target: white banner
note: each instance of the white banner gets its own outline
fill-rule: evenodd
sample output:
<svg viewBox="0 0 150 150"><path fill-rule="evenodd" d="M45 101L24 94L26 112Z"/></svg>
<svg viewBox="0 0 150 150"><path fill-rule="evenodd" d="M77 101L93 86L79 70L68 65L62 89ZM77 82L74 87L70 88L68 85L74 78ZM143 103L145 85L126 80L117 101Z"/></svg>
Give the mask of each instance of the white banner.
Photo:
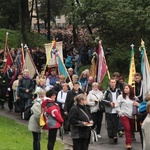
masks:
<svg viewBox="0 0 150 150"><path fill-rule="evenodd" d="M48 65L53 66L57 66L58 64L57 59L54 53L50 50L52 47L52 43L49 43L45 44L45 46L46 52L47 60L49 60ZM56 42L56 48L57 52L59 55L62 61L63 59L62 44L62 42ZM48 58L48 54L51 53L50 56L50 58Z"/></svg>

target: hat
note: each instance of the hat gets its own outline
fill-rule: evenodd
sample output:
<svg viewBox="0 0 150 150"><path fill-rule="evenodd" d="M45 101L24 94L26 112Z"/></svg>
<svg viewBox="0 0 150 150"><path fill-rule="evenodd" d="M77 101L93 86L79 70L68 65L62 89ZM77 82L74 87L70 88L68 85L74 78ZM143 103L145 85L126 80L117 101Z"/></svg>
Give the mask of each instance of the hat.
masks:
<svg viewBox="0 0 150 150"><path fill-rule="evenodd" d="M57 94L56 91L52 90L50 90L46 92L46 97L50 97L49 98L53 95L56 95Z"/></svg>
<svg viewBox="0 0 150 150"><path fill-rule="evenodd" d="M56 69L57 68L54 67L50 68L50 71L56 71Z"/></svg>

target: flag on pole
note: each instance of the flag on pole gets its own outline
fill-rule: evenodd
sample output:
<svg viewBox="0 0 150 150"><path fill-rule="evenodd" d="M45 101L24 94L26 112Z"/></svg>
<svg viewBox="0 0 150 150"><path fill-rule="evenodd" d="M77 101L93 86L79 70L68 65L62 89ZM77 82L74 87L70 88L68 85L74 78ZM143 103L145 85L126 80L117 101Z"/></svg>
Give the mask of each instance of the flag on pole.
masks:
<svg viewBox="0 0 150 150"><path fill-rule="evenodd" d="M98 64L97 71L98 69L97 74L97 82L100 83L101 83L101 82L103 79L108 70L107 63L106 65L106 60L104 54L103 48L100 40L99 44L98 53Z"/></svg>
<svg viewBox="0 0 150 150"><path fill-rule="evenodd" d="M91 70L91 75L95 81L97 69L97 57L98 57L96 52L94 52L92 56L91 65L90 72Z"/></svg>
<svg viewBox="0 0 150 150"><path fill-rule="evenodd" d="M134 46L132 43L131 48L132 48L131 51L131 57L130 64L129 73L128 84L132 85L132 87L136 87L135 86L134 76L136 72L135 65L134 52Z"/></svg>
<svg viewBox="0 0 150 150"><path fill-rule="evenodd" d="M7 56L7 60L4 67L4 74L7 70L9 66L10 67L13 62L12 56L11 55L8 49Z"/></svg>
<svg viewBox="0 0 150 150"><path fill-rule="evenodd" d="M28 69L30 73L30 77L33 78L35 74L37 71L37 70L34 63L32 58L28 50L26 51L25 60L24 69Z"/></svg>
<svg viewBox="0 0 150 150"><path fill-rule="evenodd" d="M48 51L47 56L46 54L47 58L46 67L48 65L50 60L52 56L52 50L54 45L54 41L53 40L49 50Z"/></svg>
<svg viewBox="0 0 150 150"><path fill-rule="evenodd" d="M59 55L58 56L58 69L60 73L61 74L65 76L65 78L69 76L69 75L65 66Z"/></svg>
<svg viewBox="0 0 150 150"><path fill-rule="evenodd" d="M140 50L141 48L142 60L143 62L141 64L141 70L142 68L141 72L142 70L143 82L143 98L144 100L146 95L149 91L150 93L150 83L149 85L150 81L150 68L148 59L146 51L144 44L144 43L143 39L141 43L141 47Z"/></svg>

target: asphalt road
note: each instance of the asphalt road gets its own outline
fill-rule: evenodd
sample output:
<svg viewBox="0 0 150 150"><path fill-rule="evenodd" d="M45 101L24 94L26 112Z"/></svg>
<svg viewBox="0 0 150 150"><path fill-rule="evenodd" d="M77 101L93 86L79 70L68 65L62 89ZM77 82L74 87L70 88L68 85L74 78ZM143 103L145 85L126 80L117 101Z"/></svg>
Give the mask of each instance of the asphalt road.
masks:
<svg viewBox="0 0 150 150"><path fill-rule="evenodd" d="M99 141L92 144L90 144L89 150L126 150L125 145L125 141L124 137L118 139L118 144L114 145L115 144L109 144L109 141L107 136L107 132L105 126L105 121L103 118L102 128L101 133L102 139L99 139ZM7 110L7 105L6 107L5 105L6 109L0 109L0 115L11 118L22 124L27 125L28 123L28 121L24 120L21 119L20 115L12 111L13 112L9 112L8 108ZM64 149L67 150L72 150L72 141L70 135L71 134L65 134L62 142L64 143L65 147ZM140 140L139 133L135 133L136 141L133 142L132 147L133 147L132 150L142 150ZM57 139L60 140L59 135Z"/></svg>

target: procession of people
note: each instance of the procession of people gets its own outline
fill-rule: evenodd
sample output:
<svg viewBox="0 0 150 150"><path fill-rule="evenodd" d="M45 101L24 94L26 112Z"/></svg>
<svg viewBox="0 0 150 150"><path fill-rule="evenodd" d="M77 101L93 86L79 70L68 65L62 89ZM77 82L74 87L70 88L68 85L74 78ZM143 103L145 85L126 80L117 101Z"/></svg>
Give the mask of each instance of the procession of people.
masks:
<svg viewBox="0 0 150 150"><path fill-rule="evenodd" d="M128 150L132 150L132 141L136 139L134 132L139 132L141 139L141 149L148 150L146 141L147 133L145 131L146 122L142 127L142 123L146 116L146 104L145 109L140 112L141 105L145 100L142 95L142 79L140 73L135 73L135 88L125 82L123 76L121 76L119 72L114 72L114 76L108 80L108 88L104 89L91 74L91 70L86 68L79 75L79 63L86 63L87 59L82 58L81 51L79 54L79 49L75 48L68 51L64 62L69 77L67 77L59 72L59 66L46 66L46 53L44 48L38 48L30 49L31 56L38 71L32 78L30 75L30 70L26 69L18 70L18 67L15 55L19 49L15 50L11 48L10 52L14 62L8 67L4 73L4 62L1 63L0 72L0 93L1 109L5 109L5 104L7 102L10 113L13 111L20 114L21 119L29 120L29 130L32 131L33 137L33 150L41 150L40 146L41 132L43 129L48 130L48 141L47 150L53 150L55 144L57 131L61 126L63 129L63 134L68 134L70 131L73 144L73 150L88 150L93 135L91 131L94 129L97 141L101 140L102 136L101 134L102 120L106 118L108 140L110 144L117 144L120 137L125 137L125 148ZM51 123L46 125L44 128L39 125L40 115L44 109L51 118ZM88 60L90 60L87 64L91 65L91 59L93 58L87 56ZM106 108L102 111L102 104ZM67 64L67 58L71 59ZM147 111L149 115L149 105ZM63 53L66 53L64 49Z"/></svg>

